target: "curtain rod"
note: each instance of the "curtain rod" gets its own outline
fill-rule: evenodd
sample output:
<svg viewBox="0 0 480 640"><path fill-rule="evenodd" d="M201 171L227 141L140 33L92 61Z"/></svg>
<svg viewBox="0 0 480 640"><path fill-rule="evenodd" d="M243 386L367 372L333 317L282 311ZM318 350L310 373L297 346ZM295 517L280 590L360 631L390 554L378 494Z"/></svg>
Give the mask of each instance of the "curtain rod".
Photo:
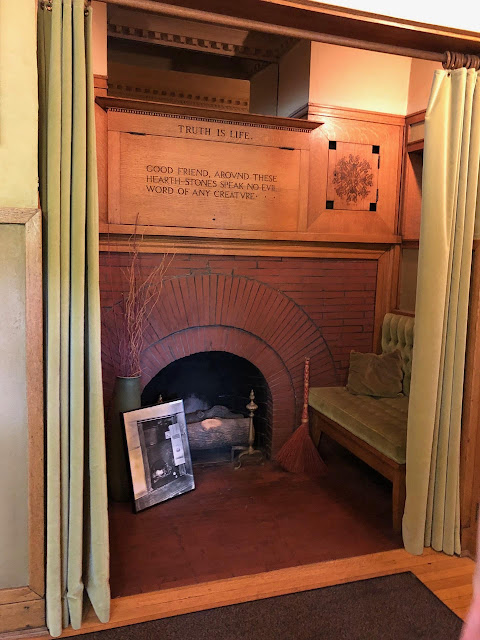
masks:
<svg viewBox="0 0 480 640"><path fill-rule="evenodd" d="M368 50L385 53L445 63L446 57L444 53L425 51L397 46L371 42L340 36L330 35L291 27L276 25L249 19L223 15L202 10L173 5L153 0L100 0L106 3L149 12L187 19L222 25L235 28L251 30L283 36L335 45Z"/></svg>

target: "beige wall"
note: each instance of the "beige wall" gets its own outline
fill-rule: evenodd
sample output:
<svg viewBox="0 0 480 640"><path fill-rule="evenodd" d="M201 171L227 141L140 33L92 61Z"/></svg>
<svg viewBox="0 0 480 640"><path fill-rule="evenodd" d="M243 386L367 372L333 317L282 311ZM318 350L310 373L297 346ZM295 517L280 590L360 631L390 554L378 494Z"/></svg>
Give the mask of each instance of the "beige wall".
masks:
<svg viewBox="0 0 480 640"><path fill-rule="evenodd" d="M0 588L17 587L28 584L29 571L28 558L28 530L27 485L28 471L27 446L28 440L27 423L25 375L26 358L25 345L25 231L22 225L0 224L0 325L3 329L0 333L0 542Z"/></svg>
<svg viewBox="0 0 480 640"><path fill-rule="evenodd" d="M326 105L402 115L407 114L408 90L411 62L410 58L320 43L312 41L312 48L310 82L310 102Z"/></svg>
<svg viewBox="0 0 480 640"><path fill-rule="evenodd" d="M0 0L0 176L0 206L19 207L36 207L38 203L37 188L37 95L36 72L36 36L35 5L34 0L16 0L12 2Z"/></svg>
<svg viewBox="0 0 480 640"><path fill-rule="evenodd" d="M27 452L28 447L26 399L25 340L25 271L24 228L18 225L0 224L0 342L0 588L28 585ZM36 16L34 0L15 0L15 2L0 1L0 207L36 208L38 204L37 177L37 107Z"/></svg>
<svg viewBox="0 0 480 640"><path fill-rule="evenodd" d="M92 47L93 69L94 75L107 76L107 4L94 0L92 3Z"/></svg>
<svg viewBox="0 0 480 640"><path fill-rule="evenodd" d="M412 60L409 88L407 114L411 114L426 109L428 102L431 88L433 80L433 76L436 69L441 69L442 65L439 63L417 59Z"/></svg>

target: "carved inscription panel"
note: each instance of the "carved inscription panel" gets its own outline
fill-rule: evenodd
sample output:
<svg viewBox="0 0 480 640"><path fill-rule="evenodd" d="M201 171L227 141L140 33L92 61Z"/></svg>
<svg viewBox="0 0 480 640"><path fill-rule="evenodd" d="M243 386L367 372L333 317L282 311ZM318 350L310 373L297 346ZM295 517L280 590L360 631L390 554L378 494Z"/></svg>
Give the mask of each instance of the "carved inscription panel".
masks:
<svg viewBox="0 0 480 640"><path fill-rule="evenodd" d="M109 143L108 218L110 223L125 225L151 225L161 227L206 228L281 231L298 231L299 208L306 205L306 200L300 196L301 184L302 153L308 153L300 148L276 146L273 142L284 132L274 131L268 140L265 129L247 128L241 125L226 125L201 122L189 124L183 119L169 120L168 127L155 133L109 130ZM294 137L309 135L295 132ZM153 118L160 124L161 118Z"/></svg>

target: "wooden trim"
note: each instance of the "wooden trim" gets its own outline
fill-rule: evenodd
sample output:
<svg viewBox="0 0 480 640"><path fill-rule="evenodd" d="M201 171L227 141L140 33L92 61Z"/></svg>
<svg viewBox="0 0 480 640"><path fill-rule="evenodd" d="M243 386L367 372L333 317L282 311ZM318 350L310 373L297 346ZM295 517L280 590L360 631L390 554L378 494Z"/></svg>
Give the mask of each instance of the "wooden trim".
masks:
<svg viewBox="0 0 480 640"><path fill-rule="evenodd" d="M291 130L304 130L311 132L323 123L282 117L208 109L190 106L132 99L128 98L97 96L95 101L105 110L113 109L117 110L139 112L151 114L182 116L186 118L206 120L217 122L224 121L235 123L258 125L263 127L284 128Z"/></svg>
<svg viewBox="0 0 480 640"><path fill-rule="evenodd" d="M371 122L401 126L405 126L405 116L344 107L337 107L318 104L319 103L308 102L291 115L295 117L300 117L308 114L308 117L334 117L365 122Z"/></svg>
<svg viewBox="0 0 480 640"><path fill-rule="evenodd" d="M318 243L302 243L271 241L245 241L233 239L204 239L179 237L147 236L142 239L138 246L138 250L142 253L181 253L221 255L268 256L293 257L340 258L365 259L378 260L384 253L386 249L373 245L363 245L353 246L349 244L341 244L334 246ZM101 234L100 239L100 250L106 252L131 252L131 243L125 234Z"/></svg>
<svg viewBox="0 0 480 640"><path fill-rule="evenodd" d="M6 208L0 207L0 224L4 223L15 224L27 224L33 217L37 215L39 211L37 208L33 209L27 208L28 209L20 208Z"/></svg>
<svg viewBox="0 0 480 640"><path fill-rule="evenodd" d="M401 245L402 249L418 249L419 247L419 240L417 239L412 239L404 238L402 241Z"/></svg>
<svg viewBox="0 0 480 640"><path fill-rule="evenodd" d="M29 556L30 586L33 591L42 597L45 593L44 578L44 434L43 409L43 311L42 288L42 218L40 210L25 224L26 240L26 320L27 400L29 439Z"/></svg>
<svg viewBox="0 0 480 640"><path fill-rule="evenodd" d="M325 23L325 31L328 23L328 32L345 33L355 37L386 43L391 42L408 42L409 46L416 47L420 50L443 51L448 49L457 51L474 53L478 51L480 44L480 38L477 32L443 26L429 24L390 16L386 16L356 9L326 5L316 0L262 0L273 5L281 5L299 10L308 11L315 15Z"/></svg>
<svg viewBox="0 0 480 640"><path fill-rule="evenodd" d="M3 605L40 599L43 598L29 587L19 587L17 588L9 588L0 590L0 606Z"/></svg>
<svg viewBox="0 0 480 640"><path fill-rule="evenodd" d="M377 353L381 352L381 334L383 321L385 314L393 309L397 306L397 297L400 261L401 252L399 244L392 247L381 255L378 262L376 292L375 311L373 342L372 349Z"/></svg>
<svg viewBox="0 0 480 640"><path fill-rule="evenodd" d="M288 568L250 575L117 598L111 601L111 620L105 624L99 623L90 605L81 630L65 629L60 637L69 637L183 614L319 588L410 570L448 606L461 616L465 616L472 597L472 578L475 565L470 559L447 556L426 548L422 556L413 556L402 549L368 555ZM35 638L44 640L45 634L38 634Z"/></svg>
<svg viewBox="0 0 480 640"><path fill-rule="evenodd" d="M480 253L477 249L473 254L471 289L466 354L461 441L460 472L460 495L462 542L462 551L466 550L474 558L476 553L477 505L479 499L480 473L478 467L480 459L480 442L478 425L480 421L480 387L478 383L478 372L480 368Z"/></svg>
<svg viewBox="0 0 480 640"><path fill-rule="evenodd" d="M407 153L418 151L424 149L424 139L419 139L419 140L409 143L406 144L406 149Z"/></svg>
<svg viewBox="0 0 480 640"><path fill-rule="evenodd" d="M43 627L45 623L45 603L43 599L33 599L35 600L24 601L0 605L0 627L3 633L25 629Z"/></svg>
<svg viewBox="0 0 480 640"><path fill-rule="evenodd" d="M97 89L103 89L107 90L108 88L108 79L106 75L94 75L94 88Z"/></svg>
<svg viewBox="0 0 480 640"><path fill-rule="evenodd" d="M407 126L413 124L424 121L425 119L426 113L426 109L425 109L409 114L405 117L405 122Z"/></svg>
<svg viewBox="0 0 480 640"><path fill-rule="evenodd" d="M0 591L0 630L4 632L29 627L41 627L45 621L44 582L44 473L43 372L42 277L42 249L41 245L42 217L39 209L0 208L0 224L21 224L25 226L25 254L26 268L25 299L26 383L28 435L28 508L29 546L29 585Z"/></svg>
<svg viewBox="0 0 480 640"><path fill-rule="evenodd" d="M366 246L383 245L387 247L401 243L401 237L397 235L383 235L369 236L307 232L257 231L230 229L208 229L184 227L138 226L133 225L100 223L100 233L106 235L125 234L130 235L135 232L141 235L171 237L177 238L177 242L182 242L187 239L192 238L199 242L208 242L209 239L265 241L277 241L299 245L303 243L312 242L318 243L348 245L352 243Z"/></svg>

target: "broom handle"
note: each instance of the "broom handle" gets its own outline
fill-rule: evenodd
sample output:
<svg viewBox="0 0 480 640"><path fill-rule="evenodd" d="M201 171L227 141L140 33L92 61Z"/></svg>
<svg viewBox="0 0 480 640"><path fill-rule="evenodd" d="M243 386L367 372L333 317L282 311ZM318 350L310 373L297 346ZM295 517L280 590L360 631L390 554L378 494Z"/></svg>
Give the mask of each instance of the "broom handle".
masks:
<svg viewBox="0 0 480 640"><path fill-rule="evenodd" d="M302 424L308 424L308 407L309 385L310 358L305 358L304 377L304 398L302 414Z"/></svg>

